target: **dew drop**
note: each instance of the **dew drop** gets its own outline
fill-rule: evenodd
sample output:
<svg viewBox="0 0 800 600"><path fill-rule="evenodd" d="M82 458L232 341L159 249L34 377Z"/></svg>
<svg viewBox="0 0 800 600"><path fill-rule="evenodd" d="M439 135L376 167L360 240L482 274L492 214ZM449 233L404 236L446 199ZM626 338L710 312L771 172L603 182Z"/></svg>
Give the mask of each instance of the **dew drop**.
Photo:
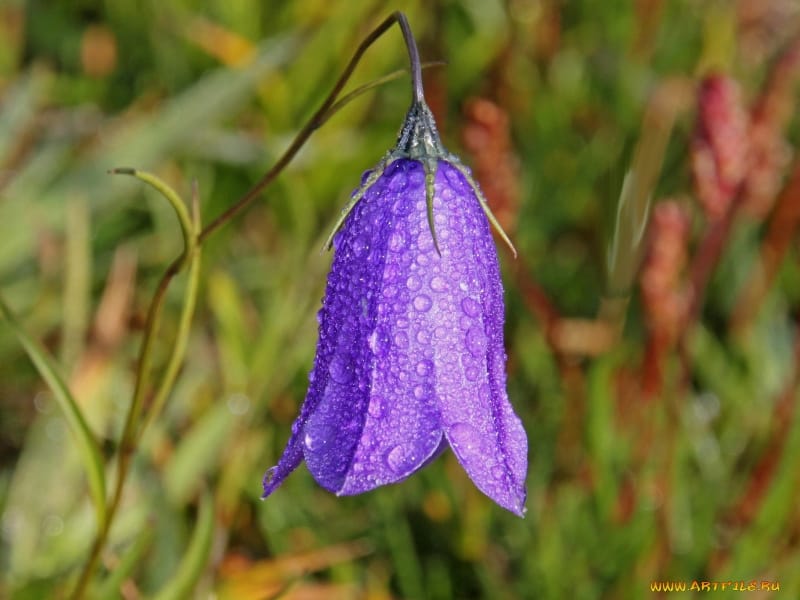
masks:
<svg viewBox="0 0 800 600"><path fill-rule="evenodd" d="M262 485L266 487L271 483L274 478L278 468L276 465L267 469L263 478Z"/></svg>
<svg viewBox="0 0 800 600"><path fill-rule="evenodd" d="M354 370L353 357L348 353L342 353L335 356L331 362L329 369L330 376L332 380L340 384L347 384L353 381L355 375Z"/></svg>
<svg viewBox="0 0 800 600"><path fill-rule="evenodd" d="M364 235L360 235L354 239L351 244L351 249L354 255L357 257L361 256L369 247L369 239Z"/></svg>
<svg viewBox="0 0 800 600"><path fill-rule="evenodd" d="M404 233L401 231L395 231L389 236L388 247L390 251L397 252L403 250L406 244L406 239Z"/></svg>
<svg viewBox="0 0 800 600"><path fill-rule="evenodd" d="M366 427L363 432L361 437L360 444L362 448L367 449L371 448L375 445L374 443L375 441L373 436L370 432Z"/></svg>
<svg viewBox="0 0 800 600"><path fill-rule="evenodd" d="M414 291L419 290L422 284L420 278L413 274L406 279L406 284L409 290Z"/></svg>
<svg viewBox="0 0 800 600"><path fill-rule="evenodd" d="M434 330L434 334L437 339L443 339L447 336L448 332L447 328L443 326L439 326Z"/></svg>
<svg viewBox="0 0 800 600"><path fill-rule="evenodd" d="M416 262L419 266L423 266L423 267L429 264L430 260L429 256L426 254L418 254L416 258Z"/></svg>
<svg viewBox="0 0 800 600"><path fill-rule="evenodd" d="M389 336L385 327L382 325L377 327L374 333L374 348L371 348L377 357L384 357L388 354L389 348ZM373 339L371 335L369 339Z"/></svg>
<svg viewBox="0 0 800 600"><path fill-rule="evenodd" d="M422 328L417 331L415 338L417 342L421 344L428 344L430 341L430 332L426 329Z"/></svg>
<svg viewBox="0 0 800 600"><path fill-rule="evenodd" d="M386 456L386 464L394 473L400 475L408 472L414 468L415 462L414 448L409 444L400 444L389 450Z"/></svg>
<svg viewBox="0 0 800 600"><path fill-rule="evenodd" d="M418 247L421 252L429 252L434 249L433 242L433 237L429 227L425 226L419 235L417 239Z"/></svg>
<svg viewBox="0 0 800 600"><path fill-rule="evenodd" d="M376 355L378 351L378 334L376 329L369 335L368 340L368 345L371 351Z"/></svg>
<svg viewBox="0 0 800 600"><path fill-rule="evenodd" d="M377 397L373 397L370 401L369 405L367 410L369 415L376 419L380 419L384 414L384 410L383 401Z"/></svg>
<svg viewBox="0 0 800 600"><path fill-rule="evenodd" d="M308 431L305 432L304 440L304 444L307 449L311 451L317 451L336 438L340 431L338 427L331 425L326 425L314 428L314 435Z"/></svg>
<svg viewBox="0 0 800 600"><path fill-rule="evenodd" d="M444 278L440 276L434 276L430 281L430 288L436 292L440 292L446 289L446 282Z"/></svg>
<svg viewBox="0 0 800 600"><path fill-rule="evenodd" d="M407 317L402 316L397 318L395 322L395 323L397 327L403 329L408 328L409 324L409 321Z"/></svg>
<svg viewBox="0 0 800 600"><path fill-rule="evenodd" d="M478 357L485 355L485 333L477 326L472 326L467 332L465 338L465 342L468 350L473 356Z"/></svg>
<svg viewBox="0 0 800 600"><path fill-rule="evenodd" d="M429 375L433 370L433 363L429 360L425 359L418 362L416 366L416 371L418 375L423 377Z"/></svg>
<svg viewBox="0 0 800 600"><path fill-rule="evenodd" d="M428 311L432 305L432 301L427 295L421 294L416 296L413 302L413 306L417 311L422 312Z"/></svg>
<svg viewBox="0 0 800 600"><path fill-rule="evenodd" d="M461 301L461 306L465 314L471 317L478 317L480 314L480 304L471 298L467 297Z"/></svg>
<svg viewBox="0 0 800 600"><path fill-rule="evenodd" d="M453 445L462 455L472 457L481 454L482 448L482 441L480 433L471 425L467 423L457 423L450 428L450 438Z"/></svg>
<svg viewBox="0 0 800 600"><path fill-rule="evenodd" d="M403 171L399 169L395 171L388 184L388 188L393 191L400 191L406 187L408 179L406 175Z"/></svg>
<svg viewBox="0 0 800 600"><path fill-rule="evenodd" d="M503 479L505 472L501 465L494 465L490 470L491 474L494 479L499 480Z"/></svg>
<svg viewBox="0 0 800 600"><path fill-rule="evenodd" d="M478 379L480 372L478 368L474 366L468 366L465 370L465 377L470 381L474 381Z"/></svg>
<svg viewBox="0 0 800 600"><path fill-rule="evenodd" d="M397 331L394 336L394 342L399 348L404 348L408 346L409 342L408 334L404 331Z"/></svg>
<svg viewBox="0 0 800 600"><path fill-rule="evenodd" d="M424 182L424 173L422 167L418 167L409 171L408 180L408 185L415 187L420 187Z"/></svg>

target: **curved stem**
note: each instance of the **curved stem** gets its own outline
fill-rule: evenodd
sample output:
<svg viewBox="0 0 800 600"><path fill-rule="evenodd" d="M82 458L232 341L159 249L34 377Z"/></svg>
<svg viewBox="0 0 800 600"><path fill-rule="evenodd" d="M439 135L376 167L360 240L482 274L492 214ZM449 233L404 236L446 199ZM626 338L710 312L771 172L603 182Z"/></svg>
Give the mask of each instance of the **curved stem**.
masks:
<svg viewBox="0 0 800 600"><path fill-rule="evenodd" d="M360 44L324 102L298 133L286 151L258 182L235 203L212 220L201 232L198 237L198 244L202 242L223 225L232 219L250 205L271 182L284 170L315 130L330 116L329 112L367 49L396 22L400 26L406 43L411 64L413 98L415 102L423 101L421 66L416 45L407 20L404 14L398 11L393 13L373 30Z"/></svg>
<svg viewBox="0 0 800 600"><path fill-rule="evenodd" d="M145 338L142 344L139 356L134 397L128 412L121 439L117 463L117 477L111 500L108 504L105 519L100 523L98 532L79 580L70 597L75 600L83 597L90 578L99 561L101 552L107 540L113 520L120 503L131 460L135 451L136 427L143 400L150 360L152 345L169 283L180 270L185 261L182 255L172 262L162 277L149 307L145 329Z"/></svg>
<svg viewBox="0 0 800 600"><path fill-rule="evenodd" d="M422 72L421 63L415 39L409 25L408 21L404 14L400 12L396 12L391 16L396 17L397 22L401 29L408 52L411 71L413 101L419 103L424 102L424 93L422 79Z"/></svg>

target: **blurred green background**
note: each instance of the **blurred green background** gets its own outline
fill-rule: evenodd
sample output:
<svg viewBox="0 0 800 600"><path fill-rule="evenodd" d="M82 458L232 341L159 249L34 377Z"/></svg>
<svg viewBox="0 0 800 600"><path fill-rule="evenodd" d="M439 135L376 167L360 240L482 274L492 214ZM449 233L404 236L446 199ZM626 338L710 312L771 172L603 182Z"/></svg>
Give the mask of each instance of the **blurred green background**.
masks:
<svg viewBox="0 0 800 600"><path fill-rule="evenodd" d="M204 243L200 290L187 355L173 394L138 447L119 510L87 597L348 598L648 598L656 581L779 582L780 590L751 597L800 597L800 416L796 411L799 353L796 328L800 281L793 228L770 285L733 327L741 291L754 285L770 234L770 212L733 220L699 314L653 360L654 328L633 281L608 289L605 249L622 234L615 217L625 178L638 153L656 148L640 200L677 198L691 222L680 280L703 258L712 224L694 199L689 152L695 126L695 84L712 68L737 78L748 106L769 86L770 65L799 31L800 9L793 1L515 0L408 2L211 0L5 1L0 7L0 292L28 332L52 353L98 440L113 483L117 447L132 392L144 318L158 279L183 246L170 206L140 181L106 174L113 167L130 166L155 172L187 198L196 179L204 223L232 204L269 168L321 102L362 38L394 9L406 11L424 59L448 62L425 71L427 92L446 145L471 164L520 253L518 261L499 246L506 285L509 395L529 434L528 514L522 521L478 493L450 452L404 482L357 497L337 498L317 486L303 466L266 502L259 501L262 472L276 462L305 391L316 340L316 317L330 260L321 243L360 177L392 145L410 99L409 79L402 77L360 96L331 118L255 205ZM81 457L60 408L5 320L0 320L0 598L66 597L86 561L97 527ZM393 28L363 57L348 90L407 66L400 33ZM162 371L177 329L185 274L170 287L154 351L155 373ZM781 133L787 141L777 181L787 180L797 125L791 117ZM613 293L631 298L625 315L604 313ZM621 247L635 275L645 247ZM782 79L792 108L794 70Z"/></svg>

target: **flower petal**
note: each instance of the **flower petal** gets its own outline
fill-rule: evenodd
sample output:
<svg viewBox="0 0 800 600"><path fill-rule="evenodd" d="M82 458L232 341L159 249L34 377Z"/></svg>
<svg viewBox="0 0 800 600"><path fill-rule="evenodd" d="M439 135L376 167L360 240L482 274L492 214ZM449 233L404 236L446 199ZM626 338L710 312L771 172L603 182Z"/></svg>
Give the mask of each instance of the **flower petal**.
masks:
<svg viewBox="0 0 800 600"><path fill-rule="evenodd" d="M391 174L375 183L381 186L382 202L391 215L388 249L382 273L375 328L369 335L367 343L374 356L371 376L369 380L370 397L366 420L352 465L339 494L357 494L378 486L402 480L418 469L436 454L442 440L441 422L435 395L433 355L426 323L417 318L419 298L428 267L417 263L418 251L415 241L421 231L431 236L424 207L425 197L423 165L416 161L398 160L390 166Z"/></svg>
<svg viewBox="0 0 800 600"><path fill-rule="evenodd" d="M353 209L335 239L335 253L319 318L320 330L313 379L306 401L314 405L303 427L303 451L308 468L319 484L331 491L339 492L351 465L359 442L366 417L373 371L374 356L368 345L368 337L375 328L376 310L388 242L387 230L391 221L390 213L385 210L381 186L376 182Z"/></svg>
<svg viewBox="0 0 800 600"><path fill-rule="evenodd" d="M305 457L314 476L325 487L334 491L339 488L354 452L363 423L368 397L368 378L371 372L371 356L366 345L366 336L374 327L374 306L381 267L386 249L386 242L381 243L381 205L374 187L368 190L350 214L342 230L335 238L337 247L327 284L323 305L318 314L319 336L313 368L309 375L309 387L299 415L292 426L292 433L278 465L268 470L264 478L264 497L272 493ZM365 173L362 184L369 174Z"/></svg>
<svg viewBox="0 0 800 600"><path fill-rule="evenodd" d="M436 369L436 391L445 434L459 461L478 488L500 505L519 515L524 514L527 440L522 424L508 401L505 384L505 353L503 345L503 294L496 251L487 222L473 191L462 174L448 163L440 161L436 179L434 211L441 252L440 273L431 272L430 287L438 289L434 296L435 308L429 312L429 325L434 333L433 340Z"/></svg>

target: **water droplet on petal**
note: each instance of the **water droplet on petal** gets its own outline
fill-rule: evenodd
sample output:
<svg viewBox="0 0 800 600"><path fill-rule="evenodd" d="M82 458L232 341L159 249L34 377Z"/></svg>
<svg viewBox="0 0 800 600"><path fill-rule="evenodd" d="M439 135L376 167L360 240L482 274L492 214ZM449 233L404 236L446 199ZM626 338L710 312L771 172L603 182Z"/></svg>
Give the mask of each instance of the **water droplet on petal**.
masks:
<svg viewBox="0 0 800 600"><path fill-rule="evenodd" d="M340 384L349 384L355 377L353 358L349 353L343 353L335 355L330 364L329 369L330 376L332 380Z"/></svg>
<svg viewBox="0 0 800 600"><path fill-rule="evenodd" d="M370 401L368 408L368 414L374 418L378 419L382 417L384 412L383 401L377 397L373 397Z"/></svg>
<svg viewBox="0 0 800 600"><path fill-rule="evenodd" d="M473 356L478 357L485 355L486 345L485 347L486 339L485 334L479 326L472 326L467 332L465 338L465 342L468 350Z"/></svg>
<svg viewBox="0 0 800 600"><path fill-rule="evenodd" d="M305 433L304 439L304 443L307 449L313 451L318 450L336 437L339 433L339 428L330 425L319 427L313 436L308 432Z"/></svg>
<svg viewBox="0 0 800 600"><path fill-rule="evenodd" d="M465 376L468 380L473 381L477 380L479 376L480 372L478 368L474 366L468 366L465 370Z"/></svg>
<svg viewBox="0 0 800 600"><path fill-rule="evenodd" d="M417 331L416 336L416 341L421 344L428 344L430 341L430 332L426 329L422 328Z"/></svg>
<svg viewBox="0 0 800 600"><path fill-rule="evenodd" d="M438 292L442 291L446 289L446 281L443 277L439 276L434 276L430 281L430 286L432 290Z"/></svg>
<svg viewBox="0 0 800 600"><path fill-rule="evenodd" d="M462 300L461 305L462 308L465 313L466 314L471 317L478 317L481 311L480 306L476 301L471 298L467 297Z"/></svg>
<svg viewBox="0 0 800 600"><path fill-rule="evenodd" d="M403 171L398 169L393 175L388 184L388 188L393 191L400 191L406 187L407 183L407 176Z"/></svg>
<svg viewBox="0 0 800 600"><path fill-rule="evenodd" d="M395 333L394 339L394 343L399 347L404 348L408 346L409 342L408 334L403 331L399 331Z"/></svg>
<svg viewBox="0 0 800 600"><path fill-rule="evenodd" d="M482 441L480 433L471 425L467 423L456 423L450 430L450 439L454 447L464 456L473 456L482 453Z"/></svg>
<svg viewBox="0 0 800 600"><path fill-rule="evenodd" d="M410 169L408 175L408 185L415 187L420 187L423 185L425 176L421 165L416 168Z"/></svg>
<svg viewBox="0 0 800 600"><path fill-rule="evenodd" d="M414 467L415 460L414 449L410 444L400 444L390 449L386 456L386 464L393 472L399 475L407 472Z"/></svg>
<svg viewBox="0 0 800 600"><path fill-rule="evenodd" d="M418 375L423 377L429 375L433 370L433 365L432 361L425 359L427 360L422 360L417 363L416 367L416 371Z"/></svg>
<svg viewBox="0 0 800 600"><path fill-rule="evenodd" d="M502 466L498 465L494 465L490 470L491 476L497 480L502 480L505 474L505 471Z"/></svg>
<svg viewBox="0 0 800 600"><path fill-rule="evenodd" d="M269 485L272 481L276 473L278 468L277 466L273 466L266 471L262 481L263 486Z"/></svg>
<svg viewBox="0 0 800 600"><path fill-rule="evenodd" d="M415 291L421 288L422 282L418 276L411 274L406 281L406 284L409 290Z"/></svg>
<svg viewBox="0 0 800 600"><path fill-rule="evenodd" d="M378 346L378 334L376 328L368 337L368 345L371 351L375 354L377 354Z"/></svg>
<svg viewBox="0 0 800 600"><path fill-rule="evenodd" d="M356 257L361 256L369 247L369 240L366 235L360 235L353 240L351 245L351 249L353 253Z"/></svg>
<svg viewBox="0 0 800 600"><path fill-rule="evenodd" d="M394 231L389 238L388 247L390 251L397 252L403 250L406 244L406 239L404 233L401 231Z"/></svg>
<svg viewBox="0 0 800 600"><path fill-rule="evenodd" d="M424 312L430 309L432 305L432 300L426 295L423 294L416 296L413 302L413 306L417 311Z"/></svg>
<svg viewBox="0 0 800 600"><path fill-rule="evenodd" d="M419 235L417 239L418 247L421 252L429 252L434 249L433 242L433 237L429 227L426 226Z"/></svg>

